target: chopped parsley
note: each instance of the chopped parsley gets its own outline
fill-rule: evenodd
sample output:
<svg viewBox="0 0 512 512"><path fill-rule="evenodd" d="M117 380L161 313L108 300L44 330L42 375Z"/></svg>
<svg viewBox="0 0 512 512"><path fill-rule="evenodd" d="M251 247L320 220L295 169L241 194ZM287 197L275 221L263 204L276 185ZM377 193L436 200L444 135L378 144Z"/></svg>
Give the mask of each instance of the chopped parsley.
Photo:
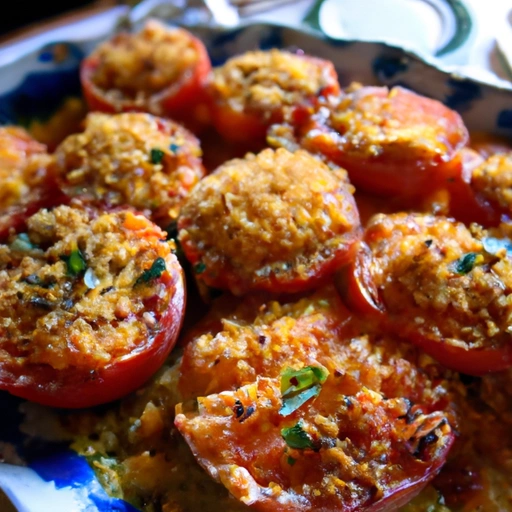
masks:
<svg viewBox="0 0 512 512"><path fill-rule="evenodd" d="M150 152L150 157L151 163L155 164L159 164L162 162L165 152L160 149L156 148L152 148Z"/></svg>
<svg viewBox="0 0 512 512"><path fill-rule="evenodd" d="M300 421L295 425L288 428L283 428L281 431L281 435L286 443L290 448L299 449L314 449L314 445L313 440L309 434L302 428L303 423Z"/></svg>
<svg viewBox="0 0 512 512"><path fill-rule="evenodd" d="M200 262L194 266L194 272L197 274L201 274L206 271L206 266L204 263Z"/></svg>
<svg viewBox="0 0 512 512"><path fill-rule="evenodd" d="M283 404L279 412L280 416L287 416L291 414L309 400L317 396L320 392L323 384L326 380L329 374L324 368L309 366L298 370L290 368L285 369L281 376L281 389Z"/></svg>
<svg viewBox="0 0 512 512"><path fill-rule="evenodd" d="M87 266L86 262L80 250L78 249L74 249L69 256L62 256L62 259L66 262L68 275L74 277L78 276L81 273L86 270Z"/></svg>
<svg viewBox="0 0 512 512"><path fill-rule="evenodd" d="M145 284L150 282L160 277L166 269L165 261L162 257L158 257L153 263L150 269L143 272L141 276L136 280L136 285L141 284Z"/></svg>
<svg viewBox="0 0 512 512"><path fill-rule="evenodd" d="M475 264L478 254L473 252L471 252L462 256L462 257L455 261L455 272L461 275L466 275L474 268Z"/></svg>
<svg viewBox="0 0 512 512"><path fill-rule="evenodd" d="M295 465L296 461L296 459L290 456L288 456L287 459L287 463L291 466Z"/></svg>

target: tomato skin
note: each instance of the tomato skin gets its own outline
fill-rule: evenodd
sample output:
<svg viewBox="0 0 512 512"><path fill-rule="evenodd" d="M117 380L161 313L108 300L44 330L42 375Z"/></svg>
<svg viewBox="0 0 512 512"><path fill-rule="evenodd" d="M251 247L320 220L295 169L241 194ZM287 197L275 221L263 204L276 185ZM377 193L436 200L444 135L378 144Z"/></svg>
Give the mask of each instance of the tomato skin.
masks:
<svg viewBox="0 0 512 512"><path fill-rule="evenodd" d="M249 154L243 159L230 160L204 179L195 187L181 211L178 221L179 241L188 260L194 268L197 281L210 287L228 290L237 295L259 290L280 294L307 291L327 282L336 269L352 259L354 245L361 235L360 223L351 185L346 182L344 173L333 170L304 151L290 152L281 148L276 151L267 149L256 155ZM233 206L229 208L225 207L226 196ZM281 243L285 230L287 243Z"/></svg>
<svg viewBox="0 0 512 512"><path fill-rule="evenodd" d="M375 322L383 332L393 333L414 344L445 366L450 369L471 375L480 376L489 372L503 370L512 366L512 344L503 341L497 345L471 348L465 344L463 334L459 339L460 343L452 343L442 334L434 334L427 328L421 327L425 324L440 322L436 313L425 313L418 324L416 315L423 315L413 308L402 307L396 310L390 310L383 297L383 292L376 283L375 278L380 270L376 270L371 247L376 247L385 242L383 238L384 234L378 232L366 233L359 245L357 255L353 262L339 271L336 280L337 288L349 308L361 316ZM389 274L386 282L396 282L403 278L401 274ZM477 289L472 293L477 294L481 292ZM415 226L414 220L410 220L411 225ZM396 303L392 306L396 309Z"/></svg>
<svg viewBox="0 0 512 512"><path fill-rule="evenodd" d="M198 59L193 69L187 72L176 82L170 85L165 89L149 98L144 105L138 105L134 100L124 99L117 105L106 96L106 92L94 84L93 79L94 74L99 65L99 57L91 54L82 61L80 69L80 78L83 94L91 111L100 111L105 113L128 112L135 112L140 111L168 117L181 121L191 128L201 129L206 120L198 111L201 106L206 109L206 97L205 88L211 69L211 63L206 48L200 40L189 34L192 44L198 55Z"/></svg>
<svg viewBox="0 0 512 512"><path fill-rule="evenodd" d="M361 241L356 246L356 255L350 263L338 271L335 276L335 285L344 301L350 308L381 323L385 318L385 309L378 296L378 291L372 279L369 267L371 256L371 252L367 244Z"/></svg>
<svg viewBox="0 0 512 512"><path fill-rule="evenodd" d="M267 126L265 122L261 120L259 115L255 113L249 113L237 111L229 107L229 105L222 105L212 101L210 108L212 121L218 133L225 139L234 142L247 144L251 147L257 148L264 143L267 130Z"/></svg>
<svg viewBox="0 0 512 512"><path fill-rule="evenodd" d="M475 222L485 227L496 226L500 223L501 217L500 212L487 201L476 193L471 184L473 170L482 164L484 160L478 153L468 148L464 148L461 152L462 165L460 172L455 174L445 181L444 185L439 185L445 187L449 194L449 215L462 222L467 224Z"/></svg>
<svg viewBox="0 0 512 512"><path fill-rule="evenodd" d="M384 196L401 196L409 198L424 195L426 190L431 190L433 184L457 172L461 164L458 151L467 144L469 136L460 116L439 102L400 87L389 90L385 87L358 87L341 96L338 105L324 105L320 103L309 110L300 107L290 118L300 145L309 151L323 155L326 159L347 170L351 181L357 188L363 191Z"/></svg>
<svg viewBox="0 0 512 512"><path fill-rule="evenodd" d="M423 477L414 482L406 482L400 487L395 489L393 493L386 496L365 510L365 512L393 512L410 502L416 496L432 481L442 468L450 451L455 441L455 434L452 432L446 437L445 442L441 448L431 455L427 461L433 463Z"/></svg>
<svg viewBox="0 0 512 512"><path fill-rule="evenodd" d="M0 242L4 241L12 230L20 232L25 229L27 219L42 208L51 208L58 205L69 203L70 198L63 193L57 185L56 180L48 179L46 185L46 190L34 190L30 195L30 199L28 203L24 204L13 205L5 210L0 212Z"/></svg>
<svg viewBox="0 0 512 512"><path fill-rule="evenodd" d="M209 99L212 121L215 128L227 141L245 144L252 149L263 147L268 127L273 124L282 122L288 108L294 108L299 106L283 104L266 109L250 109L245 107L241 109L234 108L230 103L223 98L217 98L213 86L209 86ZM318 93L319 97L337 96L340 92L337 74L332 63L328 61L306 55L296 55L303 60L323 69L325 85ZM313 95L308 97L304 96L301 101L301 105L305 106L316 100L317 96Z"/></svg>
<svg viewBox="0 0 512 512"><path fill-rule="evenodd" d="M77 372L76 369L57 370L42 364L20 365L12 364L8 366L0 364L0 388L16 396L48 406L74 409L94 406L118 399L134 391L145 383L163 363L176 343L183 319L186 301L186 293L183 272L175 256L171 254L167 259L168 273L159 278L166 287L174 287L175 291L167 308L160 318L161 328L146 346L118 359L97 371L86 372Z"/></svg>
<svg viewBox="0 0 512 512"><path fill-rule="evenodd" d="M433 340L416 332L411 331L410 325L395 321L390 324L391 329L399 333L404 333L408 339L446 367L467 374L477 376L481 376L487 373L504 370L508 368L512 365L512 346L508 346L497 348L489 348L469 350L446 343L442 340Z"/></svg>

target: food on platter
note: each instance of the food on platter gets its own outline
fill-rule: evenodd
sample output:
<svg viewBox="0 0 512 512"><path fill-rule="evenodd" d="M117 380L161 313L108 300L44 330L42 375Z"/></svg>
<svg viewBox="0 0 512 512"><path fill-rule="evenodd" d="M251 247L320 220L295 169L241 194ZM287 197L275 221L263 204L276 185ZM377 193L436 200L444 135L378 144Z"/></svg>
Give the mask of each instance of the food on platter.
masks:
<svg viewBox="0 0 512 512"><path fill-rule="evenodd" d="M130 205L140 211L147 211L154 221L164 228L176 220L181 207L193 187L204 175L199 142L194 135L177 123L144 113L123 113L115 115L92 113L86 117L84 132L68 136L57 148L54 154L55 162L53 169L63 191L68 197L79 197L85 201L110 206Z"/></svg>
<svg viewBox="0 0 512 512"><path fill-rule="evenodd" d="M229 160L198 184L183 207L178 224L180 244L195 270L196 279L214 288L226 289L237 295L253 290L267 290L278 293L297 292L312 288L329 279L337 268L350 260L355 243L359 235L359 219L351 185L347 183L345 173L332 170L306 152L291 153L284 149L276 150L267 149L256 155L249 154L243 159Z"/></svg>
<svg viewBox="0 0 512 512"><path fill-rule="evenodd" d="M228 140L245 143L256 147L264 141L267 129L270 125L283 120L288 108L300 105L308 106L314 99L323 98L328 99L338 95L340 91L337 75L332 62L300 53L293 53L274 49L270 51L253 51L231 58L223 65L214 69L213 76L208 89L211 102L211 114L216 130Z"/></svg>
<svg viewBox="0 0 512 512"><path fill-rule="evenodd" d="M12 126L0 127L0 240L6 236L10 228L21 226L29 214L37 211L41 207L52 204L55 199L55 190L52 190L53 181L48 172L48 168L51 158L47 151L46 146L33 139L30 134L20 127Z"/></svg>
<svg viewBox="0 0 512 512"><path fill-rule="evenodd" d="M81 69L82 87L90 109L79 130L50 119L44 140L52 140L50 151L37 140L40 127L28 134L17 127L0 129L0 171L9 205L1 210L0 244L0 386L8 392L48 406L72 440L72 447L87 459L106 491L145 512L240 511L251 509L275 511L431 512L512 511L511 365L512 225L509 221L510 149L504 141L480 135L472 142L459 114L438 102L401 87L340 86L333 65L320 57L289 50L256 50L237 55L213 69L203 45L190 33L150 21L139 33L116 35L85 58ZM50 191L51 202L31 202L31 196L43 190Z"/></svg>
<svg viewBox="0 0 512 512"><path fill-rule="evenodd" d="M346 295L348 301L357 309L372 316L384 329L388 329L418 345L448 367L466 373L476 375L504 369L512 365L509 298L512 288L512 261L504 248L490 248L486 234L482 229L474 234L464 225L447 218L421 214L398 213L393 215L375 215L367 227L358 254L348 271Z"/></svg>
<svg viewBox="0 0 512 512"><path fill-rule="evenodd" d="M382 195L414 196L423 195L430 189L434 189L460 173L461 164L459 150L468 142L468 133L460 116L439 102L419 95L401 87L365 87L355 83L341 95L336 102L317 101L316 105L305 107L298 106L289 116L288 124L274 127L272 140L277 144L289 137L306 150L322 155L326 160L347 169L351 182L359 189Z"/></svg>
<svg viewBox="0 0 512 512"><path fill-rule="evenodd" d="M167 242L165 233L145 217L128 210L111 212L60 206L52 210L43 209L27 219L27 232L11 234L8 243L0 246L0 316L3 320L0 335L0 388L27 399L58 407L85 407L114 400L134 390L159 368L174 345L180 328L185 305L185 291L181 267Z"/></svg>
<svg viewBox="0 0 512 512"><path fill-rule="evenodd" d="M122 32L97 47L82 63L80 76L84 95L90 109L111 113L125 111L143 111L158 115L165 115L195 124L202 121L204 114L204 106L201 102L204 92L204 87L211 68L209 56L202 42L187 31L179 28L170 28L154 20L147 23L140 32L133 34Z"/></svg>

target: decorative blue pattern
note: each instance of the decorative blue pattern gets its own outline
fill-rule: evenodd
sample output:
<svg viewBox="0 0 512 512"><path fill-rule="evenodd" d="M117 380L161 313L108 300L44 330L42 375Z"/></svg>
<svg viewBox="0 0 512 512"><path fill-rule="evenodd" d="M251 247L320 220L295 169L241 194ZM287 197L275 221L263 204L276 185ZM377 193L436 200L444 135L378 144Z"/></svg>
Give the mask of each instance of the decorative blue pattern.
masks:
<svg viewBox="0 0 512 512"><path fill-rule="evenodd" d="M497 126L501 128L505 128L511 130L511 134L512 132L512 109L506 109L499 112L497 119Z"/></svg>
<svg viewBox="0 0 512 512"><path fill-rule="evenodd" d="M408 60L401 57L392 57L383 55L385 56L378 56L374 61L372 66L374 75L379 79L385 81L396 77L397 74L403 73L408 70Z"/></svg>
<svg viewBox="0 0 512 512"><path fill-rule="evenodd" d="M97 508L100 512L136 512L135 508L122 500L116 499L109 497L95 477L94 473L85 459L74 452L70 451L65 451L32 463L31 468L37 472L45 481L53 482L57 489L64 488L79 488Z"/></svg>
<svg viewBox="0 0 512 512"><path fill-rule="evenodd" d="M457 80L411 53L390 45L350 41L334 41L323 38L319 35L271 25L254 25L227 31L201 28L193 29L205 42L215 65L223 62L231 56L250 49L275 47L300 48L307 52L333 61L344 84L354 80L366 83L399 83L441 100L461 112L470 129L512 135L512 90L506 90L468 80ZM79 94L78 64L81 58L98 40L85 40L69 47L69 53L64 60L56 59L55 47L35 48L17 61L0 68L0 123L24 123L31 117L46 117L56 109L64 97ZM32 441L20 433L18 426L22 418L18 410L21 400L0 392L0 407L6 419L0 423L0 441L14 444L21 455L31 459L31 467L45 480L54 482L57 488L73 488L82 490L99 511L131 512L136 509L121 501L107 496L84 459L58 446ZM41 510L52 510L52 503L46 503ZM45 451L54 453L51 457L42 456Z"/></svg>
<svg viewBox="0 0 512 512"><path fill-rule="evenodd" d="M461 112L471 109L473 101L482 99L483 95L481 87L478 84L466 79L449 79L447 83L453 92L447 96L444 102L450 107Z"/></svg>

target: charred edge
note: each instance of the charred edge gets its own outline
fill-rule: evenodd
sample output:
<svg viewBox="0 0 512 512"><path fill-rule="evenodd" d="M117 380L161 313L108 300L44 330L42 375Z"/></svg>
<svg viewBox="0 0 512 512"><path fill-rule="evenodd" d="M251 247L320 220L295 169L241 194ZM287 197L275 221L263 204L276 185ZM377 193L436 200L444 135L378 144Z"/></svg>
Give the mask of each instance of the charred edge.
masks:
<svg viewBox="0 0 512 512"><path fill-rule="evenodd" d="M237 399L233 408L233 410L237 419L241 418L244 414L245 410L243 405L241 401Z"/></svg>
<svg viewBox="0 0 512 512"><path fill-rule="evenodd" d="M422 459L425 452L430 445L435 444L439 440L439 436L433 432L431 432L419 440L418 446L416 450L413 454L414 458Z"/></svg>

